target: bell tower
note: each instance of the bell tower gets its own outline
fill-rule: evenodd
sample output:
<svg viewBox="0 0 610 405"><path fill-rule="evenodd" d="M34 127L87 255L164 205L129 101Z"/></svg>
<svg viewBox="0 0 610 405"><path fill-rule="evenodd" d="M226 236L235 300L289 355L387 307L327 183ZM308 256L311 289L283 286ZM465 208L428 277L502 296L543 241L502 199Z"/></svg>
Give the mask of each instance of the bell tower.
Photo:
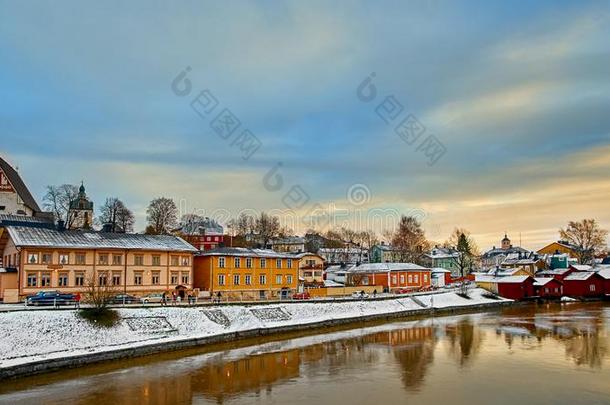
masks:
<svg viewBox="0 0 610 405"><path fill-rule="evenodd" d="M507 250L511 248L512 247L511 242L512 241L508 238L506 233L505 232L505 236L501 243L502 243L502 248L503 250Z"/></svg>
<svg viewBox="0 0 610 405"><path fill-rule="evenodd" d="M91 229L93 224L94 207L93 203L87 197L84 183L81 184L78 195L76 199L70 203L69 218L68 224L69 229Z"/></svg>

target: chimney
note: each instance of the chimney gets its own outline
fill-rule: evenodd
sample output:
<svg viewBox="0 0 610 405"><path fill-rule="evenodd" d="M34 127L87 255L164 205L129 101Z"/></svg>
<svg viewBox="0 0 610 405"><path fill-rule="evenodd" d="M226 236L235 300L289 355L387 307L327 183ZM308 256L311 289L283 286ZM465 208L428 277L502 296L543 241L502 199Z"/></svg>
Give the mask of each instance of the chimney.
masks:
<svg viewBox="0 0 610 405"><path fill-rule="evenodd" d="M111 233L112 229L112 224L108 223L104 223L106 224L103 224L101 232L107 233Z"/></svg>
<svg viewBox="0 0 610 405"><path fill-rule="evenodd" d="M57 221L57 230L61 232L65 231L66 230L65 221L61 219Z"/></svg>

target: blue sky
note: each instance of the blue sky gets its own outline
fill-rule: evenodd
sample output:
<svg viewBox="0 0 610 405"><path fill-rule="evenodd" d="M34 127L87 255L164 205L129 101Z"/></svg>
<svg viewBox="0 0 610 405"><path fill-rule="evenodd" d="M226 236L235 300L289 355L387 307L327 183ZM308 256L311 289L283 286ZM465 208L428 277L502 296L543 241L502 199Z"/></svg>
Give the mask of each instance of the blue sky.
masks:
<svg viewBox="0 0 610 405"><path fill-rule="evenodd" d="M506 230L532 249L555 237L557 229L571 219L594 217L609 229L610 163L610 2L471 2L432 1L255 2L184 1L180 2L0 1L0 152L19 168L36 197L42 198L45 185L85 181L96 203L113 194L125 200L138 214L138 228L144 228L144 210L149 200L160 195L174 197L187 211L223 209L232 214L244 209L283 209L282 192L268 192L261 178L280 160L286 186L301 185L314 203L352 209L346 193L354 183L366 186L368 198L358 209L378 207L425 212L425 225L431 238L443 241L455 225L470 229L484 248L497 242ZM249 161L242 160L239 150L220 137L188 106L195 93L208 88L263 144ZM375 112L376 105L391 94L446 147L447 153L432 167L422 153L403 142ZM171 81L188 65L194 93L181 99L171 91ZM365 104L356 97L357 86L373 71L379 98Z"/></svg>

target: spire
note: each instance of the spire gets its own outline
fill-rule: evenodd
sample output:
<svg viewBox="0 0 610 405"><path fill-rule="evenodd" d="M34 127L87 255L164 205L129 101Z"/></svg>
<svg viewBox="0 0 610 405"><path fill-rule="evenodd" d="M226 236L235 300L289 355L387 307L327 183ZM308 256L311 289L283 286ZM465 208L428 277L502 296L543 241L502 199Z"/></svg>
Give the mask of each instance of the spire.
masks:
<svg viewBox="0 0 610 405"><path fill-rule="evenodd" d="M79 194L83 196L85 195L85 190L84 181L81 181L81 185L79 189Z"/></svg>

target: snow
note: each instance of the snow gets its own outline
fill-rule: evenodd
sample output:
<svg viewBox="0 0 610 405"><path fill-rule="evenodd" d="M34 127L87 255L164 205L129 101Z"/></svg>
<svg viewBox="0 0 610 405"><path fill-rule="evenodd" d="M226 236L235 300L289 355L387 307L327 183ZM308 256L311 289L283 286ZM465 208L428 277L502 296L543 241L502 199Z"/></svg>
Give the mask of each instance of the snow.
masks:
<svg viewBox="0 0 610 405"><path fill-rule="evenodd" d="M500 302L482 296L484 290L475 288L469 291L471 299L462 298L454 292L431 293L380 300L358 300L327 302L246 306L237 305L225 306L127 308L118 309L122 319L114 328L99 328L78 317L75 311L65 310L9 311L0 314L0 322L3 326L0 330L0 368L49 359L73 356L196 338L209 337L226 333L265 328L299 325L380 314L390 314L408 311L421 311L430 307L443 308Z"/></svg>

